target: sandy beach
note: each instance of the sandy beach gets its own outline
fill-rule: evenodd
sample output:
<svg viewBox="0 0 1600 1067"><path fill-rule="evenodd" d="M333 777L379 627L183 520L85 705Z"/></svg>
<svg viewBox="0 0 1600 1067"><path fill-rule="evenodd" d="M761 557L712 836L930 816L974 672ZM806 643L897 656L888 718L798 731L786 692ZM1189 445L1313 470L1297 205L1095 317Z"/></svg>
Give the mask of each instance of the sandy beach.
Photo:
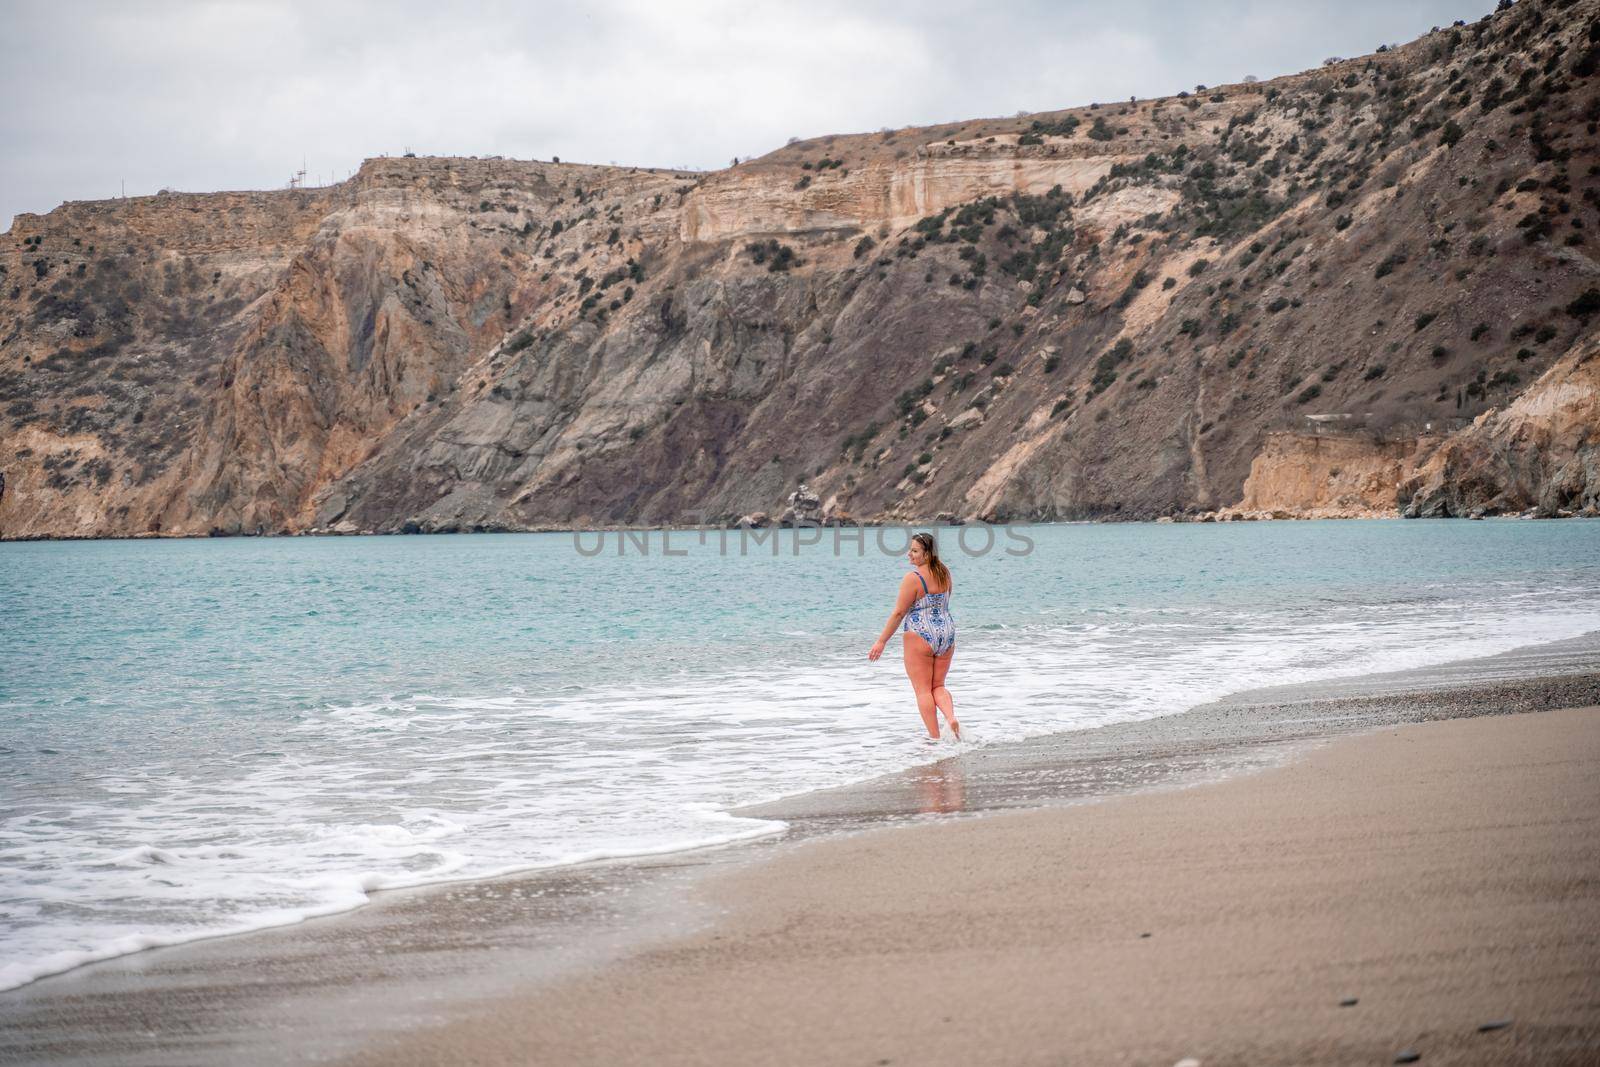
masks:
<svg viewBox="0 0 1600 1067"><path fill-rule="evenodd" d="M1600 708L1415 723L1332 739L1279 766L1219 783L1146 792L1085 805L885 829L809 842L718 874L703 887L722 913L707 930L524 994L486 1001L468 1018L373 1046L351 1063L964 1064L1389 1063L1410 1050L1425 1063L1594 1064L1600 1050Z"/></svg>

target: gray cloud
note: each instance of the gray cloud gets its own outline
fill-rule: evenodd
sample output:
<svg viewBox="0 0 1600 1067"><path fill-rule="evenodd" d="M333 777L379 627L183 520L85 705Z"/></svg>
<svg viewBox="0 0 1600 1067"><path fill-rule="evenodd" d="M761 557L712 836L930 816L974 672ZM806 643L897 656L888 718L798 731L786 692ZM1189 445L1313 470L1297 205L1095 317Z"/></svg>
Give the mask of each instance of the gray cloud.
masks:
<svg viewBox="0 0 1600 1067"><path fill-rule="evenodd" d="M713 168L801 137L1050 109L1303 70L1334 54L1358 54L1488 10L1490 0L1346 0L1338 4L1217 0L1204 5L1135 0L994 5L965 0L926 0L915 5L832 0L784 4L729 0L610 0L582 5L558 4L222 0L186 3L17 1L5 8L5 60L0 69L0 153L0 226L20 211L43 212L66 200L152 193L163 187L192 190L281 187L303 160L312 183L342 179L366 157L405 151Z"/></svg>

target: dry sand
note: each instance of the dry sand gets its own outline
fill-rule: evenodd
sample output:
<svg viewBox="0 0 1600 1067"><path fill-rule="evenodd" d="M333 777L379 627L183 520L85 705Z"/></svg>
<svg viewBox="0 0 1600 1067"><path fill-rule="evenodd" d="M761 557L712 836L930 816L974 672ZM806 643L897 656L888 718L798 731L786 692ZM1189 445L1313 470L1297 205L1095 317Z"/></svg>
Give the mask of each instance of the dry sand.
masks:
<svg viewBox="0 0 1600 1067"><path fill-rule="evenodd" d="M1332 739L1286 765L1218 784L1132 795L1093 804L884 829L803 844L713 877L706 889L725 910L712 929L513 998L486 1001L470 1018L371 1047L358 1062L512 1064L1174 1064L1190 1056L1204 1064L1387 1064L1410 1048L1426 1063L1600 1064L1600 709L1429 722ZM1510 1026L1483 1033L1479 1025L1508 1018Z"/></svg>

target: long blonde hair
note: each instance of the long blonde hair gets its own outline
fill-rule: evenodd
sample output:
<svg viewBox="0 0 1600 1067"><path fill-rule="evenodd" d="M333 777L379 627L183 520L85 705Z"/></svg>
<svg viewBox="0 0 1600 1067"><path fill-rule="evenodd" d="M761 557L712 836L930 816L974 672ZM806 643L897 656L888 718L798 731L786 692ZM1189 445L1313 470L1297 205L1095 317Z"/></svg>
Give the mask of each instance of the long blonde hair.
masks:
<svg viewBox="0 0 1600 1067"><path fill-rule="evenodd" d="M948 591L951 586L951 578L949 569L940 559L937 553L935 539L930 533L920 532L913 536L912 540L921 545L925 550L927 557L926 564L930 571L944 590Z"/></svg>

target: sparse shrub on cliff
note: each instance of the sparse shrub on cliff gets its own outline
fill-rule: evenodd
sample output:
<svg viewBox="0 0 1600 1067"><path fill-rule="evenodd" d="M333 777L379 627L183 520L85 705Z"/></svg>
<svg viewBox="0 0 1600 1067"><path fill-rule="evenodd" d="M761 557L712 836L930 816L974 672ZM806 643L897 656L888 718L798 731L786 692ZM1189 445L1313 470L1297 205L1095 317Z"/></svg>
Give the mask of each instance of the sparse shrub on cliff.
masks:
<svg viewBox="0 0 1600 1067"><path fill-rule="evenodd" d="M1391 273L1395 267L1406 262L1408 258L1402 253L1392 253L1376 266L1374 275L1375 279L1381 279Z"/></svg>
<svg viewBox="0 0 1600 1067"><path fill-rule="evenodd" d="M1438 313L1432 312L1423 312L1415 316L1414 323L1414 329L1419 332L1436 319Z"/></svg>
<svg viewBox="0 0 1600 1067"><path fill-rule="evenodd" d="M1549 236L1553 231L1553 226L1548 217L1538 212L1531 212L1517 223L1518 228L1522 229L1525 242L1531 244Z"/></svg>
<svg viewBox="0 0 1600 1067"><path fill-rule="evenodd" d="M1285 296L1280 296L1270 301L1266 306L1266 310L1270 313L1275 314L1289 306L1290 302Z"/></svg>
<svg viewBox="0 0 1600 1067"><path fill-rule="evenodd" d="M969 238L966 233L960 234L964 240L975 241L981 234L981 228L994 224L996 208L1000 205L997 197L988 197L963 205L956 213L952 225L960 230L977 231Z"/></svg>
<svg viewBox="0 0 1600 1067"><path fill-rule="evenodd" d="M1149 284L1151 276L1141 268L1135 274L1126 288L1113 304L1117 310L1123 310L1129 305L1139 292Z"/></svg>
<svg viewBox="0 0 1600 1067"><path fill-rule="evenodd" d="M1442 128L1440 136L1440 143L1446 147L1453 147L1460 141L1464 132L1459 124L1452 119L1447 121Z"/></svg>
<svg viewBox="0 0 1600 1067"><path fill-rule="evenodd" d="M1082 121L1076 117L1068 115L1052 123L1043 122L1036 120L1031 124L1030 130L1036 133L1066 137L1072 137Z"/></svg>
<svg viewBox="0 0 1600 1067"><path fill-rule="evenodd" d="M865 235L858 242L854 249L853 256L857 259L861 259L871 251L876 245L875 240L869 235Z"/></svg>
<svg viewBox="0 0 1600 1067"><path fill-rule="evenodd" d="M1490 333L1492 328L1486 323L1479 322L1473 329L1470 334L1470 340L1476 342L1482 337Z"/></svg>
<svg viewBox="0 0 1600 1067"><path fill-rule="evenodd" d="M1321 392L1321 385L1318 383L1313 383L1300 392L1295 399L1297 403L1303 405L1320 396Z"/></svg>
<svg viewBox="0 0 1600 1067"><path fill-rule="evenodd" d="M1103 117L1097 116L1087 134L1089 138L1102 142L1112 140L1115 134L1106 124Z"/></svg>
<svg viewBox="0 0 1600 1067"><path fill-rule="evenodd" d="M1111 385L1116 379L1118 375L1116 368L1131 358L1133 351L1132 342L1127 338L1123 338L1097 360L1094 374L1091 379L1090 388L1090 396L1098 395Z"/></svg>
<svg viewBox="0 0 1600 1067"><path fill-rule="evenodd" d="M951 213L951 209L947 209L935 215L925 217L917 221L913 227L917 232L931 239L937 236Z"/></svg>
<svg viewBox="0 0 1600 1067"><path fill-rule="evenodd" d="M917 386L902 392L897 396L895 401L897 413L903 417L910 414L920 400L930 394L935 386L930 377Z"/></svg>
<svg viewBox="0 0 1600 1067"><path fill-rule="evenodd" d="M1205 259L1198 259L1188 267L1188 273L1191 278L1197 277L1207 269L1209 265L1209 261Z"/></svg>
<svg viewBox="0 0 1600 1067"><path fill-rule="evenodd" d="M1372 381L1382 377L1386 372L1386 366L1381 363L1370 366L1363 375L1363 381Z"/></svg>
<svg viewBox="0 0 1600 1067"><path fill-rule="evenodd" d="M794 190L802 190L806 188L810 185L812 180L810 175L802 175L794 184Z"/></svg>
<svg viewBox="0 0 1600 1067"><path fill-rule="evenodd" d="M513 354L523 351L532 345L534 338L531 330L523 330L513 337L511 341L506 344L505 352Z"/></svg>
<svg viewBox="0 0 1600 1067"><path fill-rule="evenodd" d="M841 447L841 454L852 457L854 461L859 462L863 451L879 433L880 425L873 421L861 430L844 438Z"/></svg>
<svg viewBox="0 0 1600 1067"><path fill-rule="evenodd" d="M782 244L774 238L764 242L752 242L746 245L746 250L757 265L766 264L769 272L782 272L802 263L791 247Z"/></svg>
<svg viewBox="0 0 1600 1067"><path fill-rule="evenodd" d="M1565 310L1567 314L1573 317L1585 320L1600 310L1600 289L1591 286L1567 305Z"/></svg>

